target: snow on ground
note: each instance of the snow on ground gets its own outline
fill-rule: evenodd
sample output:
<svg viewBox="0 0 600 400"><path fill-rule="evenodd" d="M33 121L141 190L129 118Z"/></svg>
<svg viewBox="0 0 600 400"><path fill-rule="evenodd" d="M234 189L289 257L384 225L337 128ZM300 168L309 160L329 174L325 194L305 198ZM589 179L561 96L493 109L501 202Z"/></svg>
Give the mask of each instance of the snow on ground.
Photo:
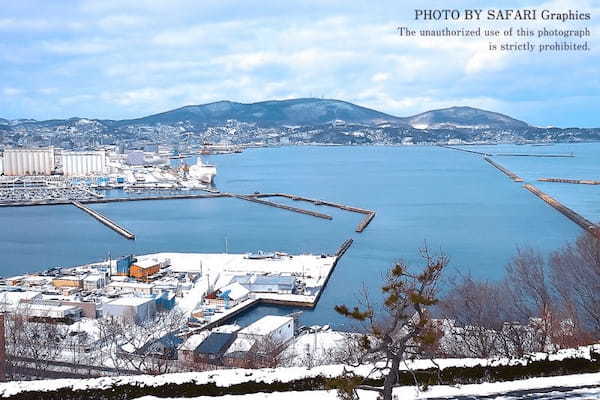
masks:
<svg viewBox="0 0 600 400"><path fill-rule="evenodd" d="M175 385L187 383L206 384L213 383L217 386L224 387L247 382L261 382L265 383L280 382L284 383L311 377L336 377L341 375L345 369L352 369L357 375L368 376L373 368L367 364L356 368L349 368L342 365L326 365L310 369L297 367L288 368L244 370L238 369L168 374L155 376L144 375L87 379L61 379L55 380L0 383L0 398L30 391L49 391L67 388L78 390L93 388L106 388L128 384L149 387L156 387L171 384ZM488 393L498 393L510 391L526 390L529 388L570 387L574 390L586 385L600 395L600 373L560 377L536 378L527 380L479 385L466 385L458 387L448 386L432 387L431 391L419 395L429 397L415 397L414 388L402 388L398 390L411 391L413 398L428 398L456 396L459 390L470 390L478 396ZM511 365L524 365L533 360L560 360L570 358L592 359L592 351L600 352L600 345L595 345L560 351L556 354L538 353L524 359L511 360L505 359L436 359L441 368L486 365L492 366ZM430 360L418 360L410 364L415 369L433 367ZM263 397L270 400L278 397ZM318 392L328 396L327 392ZM372 378L379 377L373 373Z"/></svg>
<svg viewBox="0 0 600 400"><path fill-rule="evenodd" d="M304 255L283 255L278 258L250 259L245 254L193 253L157 253L143 257L169 258L171 262L170 270L174 272L197 272L235 276L251 273L266 274L294 274L303 275L307 286L319 286L328 275L336 258L331 256L323 258L319 255L308 254Z"/></svg>
<svg viewBox="0 0 600 400"><path fill-rule="evenodd" d="M529 399L547 400L570 399L600 399L600 373L589 374L571 375L554 377L536 378L506 382L488 383L464 385L438 385L430 386L427 391L420 390L415 387L402 387L394 389L394 394L399 399L407 400L428 399L454 399L458 398L475 399L501 399L506 400ZM338 400L337 393L333 391L317 390L319 391L260 393L237 395L230 395L215 397L208 397L204 396L192 398L189 400L275 400L279 399L300 400L311 399ZM377 396L376 392L364 391L359 391L360 400L375 400ZM152 396L145 396L137 400L159 400Z"/></svg>

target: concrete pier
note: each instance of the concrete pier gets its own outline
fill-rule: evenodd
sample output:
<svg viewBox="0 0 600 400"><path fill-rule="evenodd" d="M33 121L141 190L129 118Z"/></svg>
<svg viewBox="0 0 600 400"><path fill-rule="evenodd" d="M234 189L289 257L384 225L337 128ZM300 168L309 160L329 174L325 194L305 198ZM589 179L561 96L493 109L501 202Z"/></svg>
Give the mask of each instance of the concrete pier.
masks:
<svg viewBox="0 0 600 400"><path fill-rule="evenodd" d="M355 231L359 233L363 232L364 230L375 216L375 212L371 212L365 216L357 226Z"/></svg>
<svg viewBox="0 0 600 400"><path fill-rule="evenodd" d="M567 179L561 178L539 178L538 181L543 182L567 183L572 184L579 184L596 185L600 185L600 181L592 180Z"/></svg>
<svg viewBox="0 0 600 400"><path fill-rule="evenodd" d="M573 154L536 154L516 153L495 153L494 156L502 156L523 157L539 157L560 158L573 158L576 156Z"/></svg>
<svg viewBox="0 0 600 400"><path fill-rule="evenodd" d="M536 187L530 184L525 184L523 187L531 192L564 215L577 224L583 229L587 231L600 240L600 227L580 215L571 209L562 204L552 197L543 192Z"/></svg>
<svg viewBox="0 0 600 400"><path fill-rule="evenodd" d="M105 216L98 212L91 209L76 201L72 201L71 204L89 214L105 225L112 229L121 235L128 239L133 240L135 239L135 235L127 230L121 227L115 223Z"/></svg>
<svg viewBox="0 0 600 400"><path fill-rule="evenodd" d="M237 198L256 203L270 206L286 210L304 214L320 218L331 220L332 218L330 215L303 209L282 204L260 199L250 196L234 194L228 194L232 197Z"/></svg>
<svg viewBox="0 0 600 400"><path fill-rule="evenodd" d="M453 150L465 152L475 154L486 156L490 156L492 155L491 153L487 153L464 149L446 145L437 145L440 147Z"/></svg>
<svg viewBox="0 0 600 400"><path fill-rule="evenodd" d="M488 157L484 157L485 162L486 161L512 179L513 181L518 182L523 182L523 179L509 170L499 164L495 162L490 158Z"/></svg>
<svg viewBox="0 0 600 400"><path fill-rule="evenodd" d="M107 203L121 202L138 201L166 200L181 199L192 199L230 197L232 195L221 193L214 194L191 194L173 195L151 196L146 196L110 198L102 197L104 198L80 200L79 203L84 204ZM8 202L0 203L0 207L18 207L31 206L54 205L68 205L72 203L72 200L39 200L37 201L15 202Z"/></svg>
<svg viewBox="0 0 600 400"><path fill-rule="evenodd" d="M356 232L363 232L375 216L375 211L351 206L333 202L322 200L309 198L301 196L282 193L264 193L262 194L255 194L250 196L254 198L267 197L283 197L291 199L295 201L302 201L309 202L315 205L322 205L362 214L366 215L356 227Z"/></svg>

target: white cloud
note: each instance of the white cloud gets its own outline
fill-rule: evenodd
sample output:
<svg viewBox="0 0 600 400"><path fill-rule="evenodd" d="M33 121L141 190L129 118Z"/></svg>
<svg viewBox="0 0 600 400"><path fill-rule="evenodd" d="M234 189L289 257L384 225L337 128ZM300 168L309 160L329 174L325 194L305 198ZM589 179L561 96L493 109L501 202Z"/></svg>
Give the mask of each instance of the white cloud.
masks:
<svg viewBox="0 0 600 400"><path fill-rule="evenodd" d="M390 73L380 72L378 72L371 77L371 81L377 83L384 82L390 79L391 76Z"/></svg>
<svg viewBox="0 0 600 400"><path fill-rule="evenodd" d="M113 47L108 41L91 39L91 40L61 41L47 41L42 43L42 47L45 51L61 55L88 55L102 53L104 53Z"/></svg>
<svg viewBox="0 0 600 400"><path fill-rule="evenodd" d="M3 89L2 93L6 96L17 96L23 93L23 92L21 89L9 87L7 87Z"/></svg>

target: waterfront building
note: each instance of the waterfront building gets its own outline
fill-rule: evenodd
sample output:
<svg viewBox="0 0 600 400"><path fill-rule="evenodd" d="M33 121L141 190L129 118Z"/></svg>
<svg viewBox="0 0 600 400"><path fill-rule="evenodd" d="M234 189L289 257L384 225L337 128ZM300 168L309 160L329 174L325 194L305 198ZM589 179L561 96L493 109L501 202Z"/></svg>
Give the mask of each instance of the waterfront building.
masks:
<svg viewBox="0 0 600 400"><path fill-rule="evenodd" d="M9 176L42 175L51 175L55 168L55 156L53 146L46 148L4 149L3 164L4 175Z"/></svg>
<svg viewBox="0 0 600 400"><path fill-rule="evenodd" d="M232 280L232 282L237 282L252 292L272 293L289 294L293 293L295 286L295 279L293 276L273 275L242 275L240 276L235 276Z"/></svg>
<svg viewBox="0 0 600 400"><path fill-rule="evenodd" d="M149 297L121 297L117 299L103 304L103 317L110 317L132 319L137 322L142 322L153 318L156 313L156 303L154 299Z"/></svg>
<svg viewBox="0 0 600 400"><path fill-rule="evenodd" d="M62 156L62 164L63 174L66 176L86 176L96 174L105 174L109 172L106 154L104 151L77 151L67 152L63 151Z"/></svg>

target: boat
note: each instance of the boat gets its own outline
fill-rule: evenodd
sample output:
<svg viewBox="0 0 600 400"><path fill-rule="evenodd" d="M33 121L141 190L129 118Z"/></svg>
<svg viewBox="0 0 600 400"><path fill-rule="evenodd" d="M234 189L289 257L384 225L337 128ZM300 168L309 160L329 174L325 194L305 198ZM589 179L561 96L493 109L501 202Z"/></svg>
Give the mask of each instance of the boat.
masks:
<svg viewBox="0 0 600 400"><path fill-rule="evenodd" d="M203 163L200 157L198 157L196 162L197 163L189 167L189 177L197 179L204 183L209 184L213 183L214 176L217 174L215 165L205 164Z"/></svg>

